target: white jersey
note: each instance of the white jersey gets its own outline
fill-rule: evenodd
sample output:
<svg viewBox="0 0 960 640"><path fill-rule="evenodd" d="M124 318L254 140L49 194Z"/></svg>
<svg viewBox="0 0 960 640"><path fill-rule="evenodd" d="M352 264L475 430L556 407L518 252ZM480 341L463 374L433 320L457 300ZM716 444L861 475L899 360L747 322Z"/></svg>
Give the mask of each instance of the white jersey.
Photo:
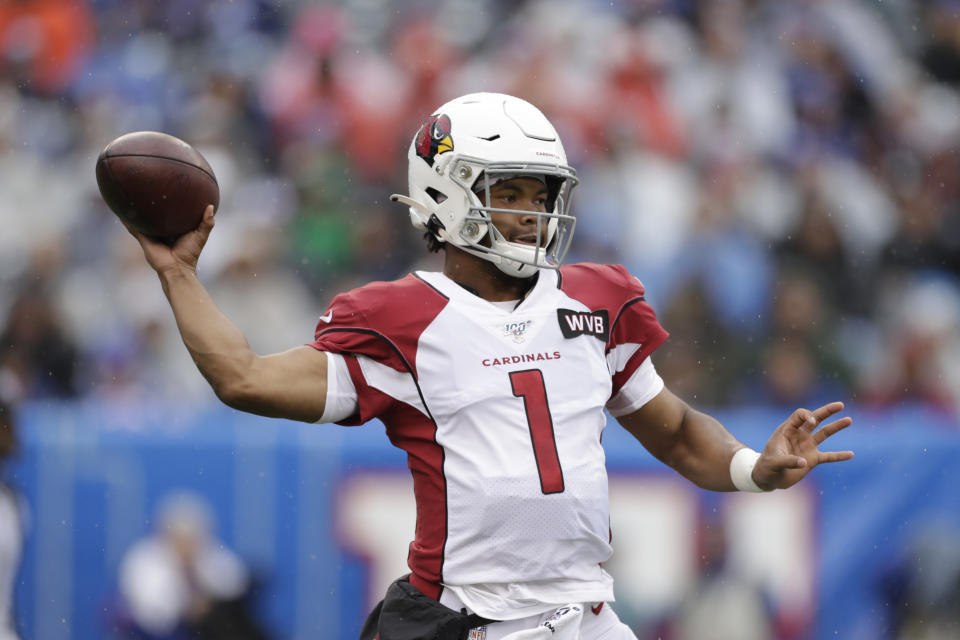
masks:
<svg viewBox="0 0 960 640"><path fill-rule="evenodd" d="M600 441L605 422L604 408L667 336L644 299L642 285L620 266L579 264L542 272L528 296L511 310L480 299L442 274L421 272L391 283L373 283L335 298L318 325L313 347L344 355L359 400L356 414L340 424L360 424L376 417L382 420L392 443L407 452L417 504L417 526L409 557L413 584L436 599L447 586L476 613L494 619L515 618L568 602L601 602L613 599L612 581L601 566L611 555L605 456Z"/></svg>
<svg viewBox="0 0 960 640"><path fill-rule="evenodd" d="M23 545L23 527L19 502L15 494L0 483L0 640L16 640L12 616L12 606L14 585Z"/></svg>

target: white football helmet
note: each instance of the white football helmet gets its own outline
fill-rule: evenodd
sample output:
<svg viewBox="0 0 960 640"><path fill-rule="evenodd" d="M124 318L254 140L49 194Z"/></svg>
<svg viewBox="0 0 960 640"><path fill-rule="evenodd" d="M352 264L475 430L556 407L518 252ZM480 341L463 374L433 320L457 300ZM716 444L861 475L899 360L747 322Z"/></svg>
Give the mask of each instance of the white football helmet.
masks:
<svg viewBox="0 0 960 640"><path fill-rule="evenodd" d="M575 170L567 165L566 156L556 130L538 109L526 101L504 94L476 93L463 96L443 105L421 125L409 148L409 196L394 194L391 199L408 205L413 227L427 230L440 240L494 263L505 273L514 277L530 277L540 268L558 269L569 248L576 220L568 213L571 191L578 181ZM519 176L537 177L546 184L548 193L545 213L495 208L482 204L491 202L490 187L498 181ZM537 216L537 245L509 242L492 224L490 212L498 212ZM482 201L477 193L486 194Z"/></svg>

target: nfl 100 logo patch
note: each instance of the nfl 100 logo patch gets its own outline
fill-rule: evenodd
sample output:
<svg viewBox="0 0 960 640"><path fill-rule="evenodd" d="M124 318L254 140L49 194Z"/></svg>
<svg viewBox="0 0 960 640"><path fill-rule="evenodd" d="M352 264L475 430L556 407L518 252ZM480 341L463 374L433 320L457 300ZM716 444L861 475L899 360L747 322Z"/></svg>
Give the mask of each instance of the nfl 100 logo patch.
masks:
<svg viewBox="0 0 960 640"><path fill-rule="evenodd" d="M533 323L533 320L524 320L520 321L510 321L504 324L504 336L509 337L516 343L523 343L526 339L526 335L528 330Z"/></svg>
<svg viewBox="0 0 960 640"><path fill-rule="evenodd" d="M486 640L486 635L487 627L486 625L479 627L471 629L468 636L468 640Z"/></svg>

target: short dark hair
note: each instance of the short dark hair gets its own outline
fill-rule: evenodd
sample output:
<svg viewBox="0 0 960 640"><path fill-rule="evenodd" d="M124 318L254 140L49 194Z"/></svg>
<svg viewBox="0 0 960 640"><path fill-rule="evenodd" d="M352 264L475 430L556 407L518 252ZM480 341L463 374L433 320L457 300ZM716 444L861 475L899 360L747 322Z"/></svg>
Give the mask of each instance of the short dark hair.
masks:
<svg viewBox="0 0 960 640"><path fill-rule="evenodd" d="M438 238L431 231L427 231L423 234L427 244L428 251L432 253L436 253L440 251L444 248L446 243Z"/></svg>

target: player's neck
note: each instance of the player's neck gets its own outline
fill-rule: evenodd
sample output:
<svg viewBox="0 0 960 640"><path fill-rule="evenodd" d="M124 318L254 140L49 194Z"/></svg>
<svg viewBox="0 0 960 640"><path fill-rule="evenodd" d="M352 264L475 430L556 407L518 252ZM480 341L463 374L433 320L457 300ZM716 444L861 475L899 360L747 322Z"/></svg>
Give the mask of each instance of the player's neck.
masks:
<svg viewBox="0 0 960 640"><path fill-rule="evenodd" d="M446 250L444 274L452 280L481 298L492 302L517 300L522 299L536 282L537 277L520 278L510 277L490 262L451 247Z"/></svg>

